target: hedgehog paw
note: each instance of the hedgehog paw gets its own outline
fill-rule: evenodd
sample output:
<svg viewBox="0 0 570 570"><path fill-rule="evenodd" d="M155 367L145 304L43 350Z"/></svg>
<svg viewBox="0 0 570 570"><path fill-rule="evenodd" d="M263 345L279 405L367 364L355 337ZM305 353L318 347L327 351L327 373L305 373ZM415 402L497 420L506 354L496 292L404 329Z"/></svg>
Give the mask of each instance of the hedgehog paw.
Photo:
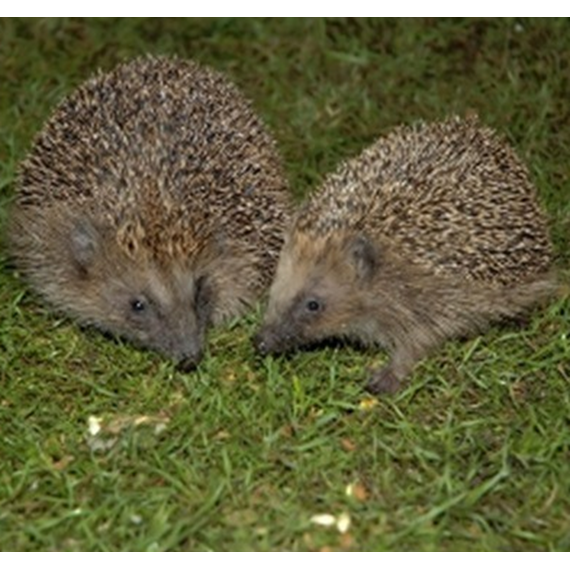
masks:
<svg viewBox="0 0 570 570"><path fill-rule="evenodd" d="M376 395L383 394L395 394L401 387L401 383L399 379L392 368L389 366L374 373L369 380L366 386L366 390L371 393Z"/></svg>

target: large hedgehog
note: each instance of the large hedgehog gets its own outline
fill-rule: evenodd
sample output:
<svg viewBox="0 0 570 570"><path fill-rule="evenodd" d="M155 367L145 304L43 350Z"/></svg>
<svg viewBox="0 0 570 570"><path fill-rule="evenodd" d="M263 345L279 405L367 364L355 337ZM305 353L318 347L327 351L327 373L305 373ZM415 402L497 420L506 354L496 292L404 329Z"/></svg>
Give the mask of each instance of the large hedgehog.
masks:
<svg viewBox="0 0 570 570"><path fill-rule="evenodd" d="M444 122L399 128L327 177L320 189L302 206L286 236L263 325L254 342L262 353L278 352L336 335L386 347L391 354L389 365L373 374L367 388L373 392L394 392L420 359L444 340L482 330L493 321L516 316L550 295L556 283L551 273L551 247L543 218L527 171L512 149L489 129L481 126L475 118L464 120L454 118Z"/></svg>
<svg viewBox="0 0 570 570"><path fill-rule="evenodd" d="M197 362L202 354L206 327L242 313L270 283L281 244L288 203L288 191L274 142L241 93L221 74L187 60L145 57L118 66L112 72L95 75L62 102L36 138L31 152L20 168L17 199L11 214L9 236L14 259L32 284L50 303L80 320L158 351L189 366Z"/></svg>

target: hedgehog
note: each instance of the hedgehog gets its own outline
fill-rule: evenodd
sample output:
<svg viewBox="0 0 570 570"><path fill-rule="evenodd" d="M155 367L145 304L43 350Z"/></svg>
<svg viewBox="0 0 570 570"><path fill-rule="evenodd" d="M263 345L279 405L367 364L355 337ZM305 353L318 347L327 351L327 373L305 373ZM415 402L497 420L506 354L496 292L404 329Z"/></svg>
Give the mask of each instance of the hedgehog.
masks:
<svg viewBox="0 0 570 570"><path fill-rule="evenodd" d="M16 197L11 213L8 237L15 265L47 302L76 320L165 355L189 370L201 360L208 328L243 314L269 286L279 253L289 205L289 194L276 143L240 91L222 74L196 62L166 57L143 56L120 64L109 72L98 72L63 100L38 134L18 172Z"/></svg>
<svg viewBox="0 0 570 570"><path fill-rule="evenodd" d="M383 368L372 371L366 388L374 394L397 392L419 361L450 338L462 338L482 331L492 323L520 317L533 306L548 299L555 289L556 279L551 268L552 250L545 222L528 172L512 148L475 116L465 118L453 117L434 123L421 122L397 128L326 177L321 186L293 215L286 235L261 328L253 341L261 355L284 352L331 338L351 339L361 345L383 347L391 357Z"/></svg>

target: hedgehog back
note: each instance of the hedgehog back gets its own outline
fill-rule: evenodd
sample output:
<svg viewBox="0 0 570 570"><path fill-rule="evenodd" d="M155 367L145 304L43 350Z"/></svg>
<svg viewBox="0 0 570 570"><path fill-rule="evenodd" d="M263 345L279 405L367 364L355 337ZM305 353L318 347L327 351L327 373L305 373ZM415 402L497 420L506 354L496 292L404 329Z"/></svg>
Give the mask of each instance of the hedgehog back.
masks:
<svg viewBox="0 0 570 570"><path fill-rule="evenodd" d="M213 233L264 251L265 264L273 264L281 244L278 229L283 223L287 194L275 143L239 91L219 73L190 61L163 58L145 57L121 65L108 73L100 73L83 84L60 105L36 138L32 150L20 169L17 207L38 212L47 207L89 212L103 223L117 229L117 235L126 249L135 238L158 259L190 256L203 246Z"/></svg>
<svg viewBox="0 0 570 570"><path fill-rule="evenodd" d="M551 248L543 215L537 203L536 194L527 170L509 146L490 129L480 126L475 118L465 120L453 118L444 122L400 127L368 148L359 156L346 162L334 173L328 176L319 190L309 199L296 218L295 231L315 236L333 235L342 232L361 232L389 246L407 261L443 276L463 277L471 280L507 284L547 271L551 262Z"/></svg>

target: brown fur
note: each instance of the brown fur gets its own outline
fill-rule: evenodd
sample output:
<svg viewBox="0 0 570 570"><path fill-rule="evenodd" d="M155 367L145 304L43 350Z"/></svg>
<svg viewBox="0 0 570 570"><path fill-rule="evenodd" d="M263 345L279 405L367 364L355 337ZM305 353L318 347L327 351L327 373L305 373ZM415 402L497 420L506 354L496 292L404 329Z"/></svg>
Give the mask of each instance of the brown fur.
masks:
<svg viewBox="0 0 570 570"><path fill-rule="evenodd" d="M202 353L205 329L244 312L267 286L274 271L288 209L288 191L274 142L239 91L220 74L189 61L151 57L138 59L86 81L60 105L38 136L20 171L17 200L12 211L9 234L13 256L31 283L51 304L84 322L127 338L179 360L197 363Z"/></svg>
<svg viewBox="0 0 570 570"><path fill-rule="evenodd" d="M448 339L484 330L490 323L517 316L553 293L555 280L549 269L551 250L543 220L534 198L534 191L512 150L476 122L453 119L445 123L400 129L339 169L325 181L324 185L300 210L288 234L280 257L262 329L255 342L262 352L279 352L306 343L334 336L385 346L393 357L387 367L374 373L367 387L373 392L394 392L420 359ZM438 153L428 155L432 163L420 168L430 147L438 146ZM509 210L501 192L508 195L512 204ZM495 208L504 213L501 221ZM496 152L480 152L485 147ZM502 160L507 168L498 168Z"/></svg>

